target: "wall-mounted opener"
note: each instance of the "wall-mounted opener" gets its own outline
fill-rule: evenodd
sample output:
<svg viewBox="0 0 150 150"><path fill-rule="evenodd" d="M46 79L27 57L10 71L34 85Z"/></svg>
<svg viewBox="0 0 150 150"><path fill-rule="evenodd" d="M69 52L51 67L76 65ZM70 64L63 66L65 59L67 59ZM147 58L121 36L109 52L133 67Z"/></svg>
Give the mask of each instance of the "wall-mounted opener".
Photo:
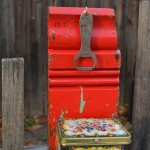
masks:
<svg viewBox="0 0 150 150"><path fill-rule="evenodd" d="M88 12L87 7L86 8L83 12L80 17L80 25L81 41L81 46L80 50L76 55L74 59L74 67L78 70L86 71L87 70L94 70L96 68L97 60L96 56L95 55L92 51L90 46L91 40L91 36L93 24L93 18L92 14ZM93 67L79 67L76 65L77 59L81 57L85 57L83 58L89 57L87 58L91 57L92 58L94 63Z"/></svg>

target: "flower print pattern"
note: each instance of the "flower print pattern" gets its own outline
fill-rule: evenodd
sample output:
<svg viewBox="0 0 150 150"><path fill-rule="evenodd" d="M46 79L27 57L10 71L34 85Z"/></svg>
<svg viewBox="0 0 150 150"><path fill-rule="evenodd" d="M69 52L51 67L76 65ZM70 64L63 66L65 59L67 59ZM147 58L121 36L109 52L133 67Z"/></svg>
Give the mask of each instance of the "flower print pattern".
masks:
<svg viewBox="0 0 150 150"><path fill-rule="evenodd" d="M101 136L99 137L106 136L111 136L109 137L116 136L123 136L127 135L127 132L123 129L121 125L117 120L113 119L87 119L81 118L83 119L70 119L62 120L61 127L63 128L63 132L65 136L79 136L83 137L90 136Z"/></svg>
<svg viewBox="0 0 150 150"><path fill-rule="evenodd" d="M75 148L71 150L124 150L120 147L91 147L87 148Z"/></svg>

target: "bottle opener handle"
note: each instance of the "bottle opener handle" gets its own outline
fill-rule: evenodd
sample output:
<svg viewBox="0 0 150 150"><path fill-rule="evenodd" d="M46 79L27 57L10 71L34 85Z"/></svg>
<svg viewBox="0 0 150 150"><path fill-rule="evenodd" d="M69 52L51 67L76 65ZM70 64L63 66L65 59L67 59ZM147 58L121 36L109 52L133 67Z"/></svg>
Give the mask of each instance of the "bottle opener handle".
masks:
<svg viewBox="0 0 150 150"><path fill-rule="evenodd" d="M96 68L97 60L96 56L95 55L92 51L90 47L91 37L92 30L93 24L93 16L86 10L81 14L80 19L80 24L81 40L81 46L80 50L76 55L74 58L74 67L78 70L86 71L87 70L94 70ZM76 65L77 59L81 57L85 57L84 58L88 57L92 58L92 59L94 63L93 67L79 67Z"/></svg>

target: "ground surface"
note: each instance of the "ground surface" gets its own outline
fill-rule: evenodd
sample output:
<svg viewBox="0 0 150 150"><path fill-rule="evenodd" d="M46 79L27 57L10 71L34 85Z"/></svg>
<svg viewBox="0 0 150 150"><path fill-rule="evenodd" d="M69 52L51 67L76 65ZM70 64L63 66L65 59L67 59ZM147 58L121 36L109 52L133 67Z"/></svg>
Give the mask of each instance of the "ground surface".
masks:
<svg viewBox="0 0 150 150"><path fill-rule="evenodd" d="M38 145L46 145L47 143L47 117L41 116L37 116L39 117L26 117L25 120L25 124L24 122L25 126L24 141L24 145L28 147L32 147L33 150L35 150L33 146ZM0 118L0 149L2 146L2 122ZM47 149L43 149L47 147L40 146L37 150L45 150Z"/></svg>

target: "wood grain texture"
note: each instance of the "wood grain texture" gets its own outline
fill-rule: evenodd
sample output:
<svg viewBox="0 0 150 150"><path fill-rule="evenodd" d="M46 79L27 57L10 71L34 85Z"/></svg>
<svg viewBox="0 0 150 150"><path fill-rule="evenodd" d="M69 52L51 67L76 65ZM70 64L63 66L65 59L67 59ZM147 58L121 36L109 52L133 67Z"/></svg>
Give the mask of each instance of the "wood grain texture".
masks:
<svg viewBox="0 0 150 150"><path fill-rule="evenodd" d="M87 2L87 6L89 7L93 7L94 8L99 7L99 4L98 4L100 0L91 0L93 1L89 0Z"/></svg>
<svg viewBox="0 0 150 150"><path fill-rule="evenodd" d="M3 48L3 35L2 37L3 33L2 24L3 23L2 18L3 20L3 0L0 0L0 61L2 58L3 54L2 56L3 50L2 52ZM0 62L0 84L1 86L2 85L1 74L2 74L1 71L1 61ZM2 88L0 85L0 95L0 99L2 99L1 96L2 98L2 94L1 90L2 92ZM2 109L2 104L0 100L0 113L0 115L2 110L1 107Z"/></svg>
<svg viewBox="0 0 150 150"><path fill-rule="evenodd" d="M24 142L24 62L23 58L16 58L12 59L3 59L2 62L2 128L2 134L3 150L23 150Z"/></svg>
<svg viewBox="0 0 150 150"><path fill-rule="evenodd" d="M111 8L112 4L111 5L111 0L104 0L104 7L107 8Z"/></svg>
<svg viewBox="0 0 150 150"><path fill-rule="evenodd" d="M47 0L33 0L29 1L23 0L2 0L2 10L1 14L2 18L2 25L1 29L3 34L0 34L0 43L2 43L1 49L2 53L1 58L24 57L25 62L25 115L45 115L47 111L47 73L47 26Z"/></svg>
<svg viewBox="0 0 150 150"><path fill-rule="evenodd" d="M133 118L132 145L132 150L149 150L150 148L150 112L149 114L150 106L150 91L149 93L150 87L150 66L149 68L150 60L150 33L150 2L145 0L140 2L139 13L139 21L138 26L139 24L138 31L138 49L136 57L137 61L136 62L135 83L134 93Z"/></svg>
<svg viewBox="0 0 150 150"><path fill-rule="evenodd" d="M128 11L128 7L124 0L116 0L112 3L114 4L113 7L115 11L116 19L116 25L118 37L118 46L121 51L121 55L122 59L121 64L120 83L120 105L123 105L124 103L124 95L125 87L126 75L127 77L125 70L126 72L126 68L127 62L126 64L127 56L127 39L126 41L127 35L127 26L126 11Z"/></svg>
<svg viewBox="0 0 150 150"><path fill-rule="evenodd" d="M124 99L124 103L128 104L129 105L128 110L129 115L128 116L130 119L131 121L132 115L132 110L134 86L135 67L136 59L137 45L137 41L138 23L138 16L139 4L139 0L130 0L130 2L128 4L128 16L127 20L128 32L128 36L127 51L126 70L125 75L126 73L126 81L124 86L128 88L125 88Z"/></svg>

